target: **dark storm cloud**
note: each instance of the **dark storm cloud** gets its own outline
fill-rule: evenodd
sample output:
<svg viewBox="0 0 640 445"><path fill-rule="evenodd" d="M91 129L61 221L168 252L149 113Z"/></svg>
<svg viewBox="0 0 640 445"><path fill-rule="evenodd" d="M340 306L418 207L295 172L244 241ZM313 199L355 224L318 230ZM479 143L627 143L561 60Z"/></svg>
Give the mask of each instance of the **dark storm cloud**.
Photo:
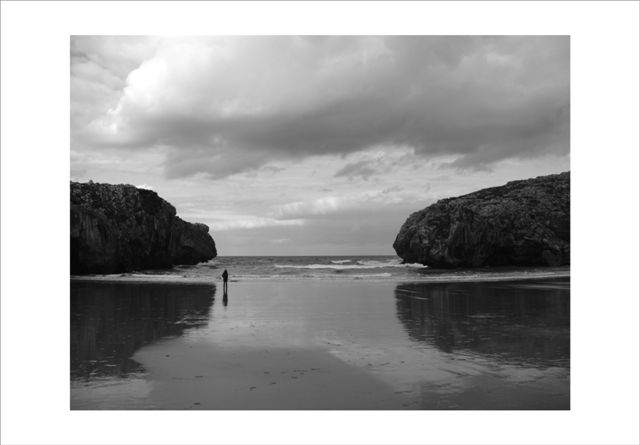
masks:
<svg viewBox="0 0 640 445"><path fill-rule="evenodd" d="M417 155L456 155L452 167L480 169L507 158L531 158L549 154L567 154L569 149L569 37L260 37L246 38L178 39L164 41L126 77L126 84L115 106L73 134L77 142L92 146L137 149L161 146L168 147L166 174L171 178L203 173L214 178L257 168L271 160L299 158L324 154L345 154L380 145L399 145L412 147ZM376 173L375 165L345 166L337 175L358 175L366 177ZM126 58L116 65L114 87L127 67L137 65ZM82 53L79 49L73 57L82 64Z"/></svg>

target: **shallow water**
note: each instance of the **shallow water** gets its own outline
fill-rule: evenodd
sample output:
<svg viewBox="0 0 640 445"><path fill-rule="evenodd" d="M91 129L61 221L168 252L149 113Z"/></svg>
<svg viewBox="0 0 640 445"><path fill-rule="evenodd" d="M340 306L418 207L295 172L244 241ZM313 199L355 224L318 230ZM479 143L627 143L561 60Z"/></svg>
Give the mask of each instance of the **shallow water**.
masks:
<svg viewBox="0 0 640 445"><path fill-rule="evenodd" d="M231 283L226 298L216 285L129 283L71 282L71 409L569 409L569 280L561 278L535 281L436 283L397 283L374 281L333 282L312 280Z"/></svg>

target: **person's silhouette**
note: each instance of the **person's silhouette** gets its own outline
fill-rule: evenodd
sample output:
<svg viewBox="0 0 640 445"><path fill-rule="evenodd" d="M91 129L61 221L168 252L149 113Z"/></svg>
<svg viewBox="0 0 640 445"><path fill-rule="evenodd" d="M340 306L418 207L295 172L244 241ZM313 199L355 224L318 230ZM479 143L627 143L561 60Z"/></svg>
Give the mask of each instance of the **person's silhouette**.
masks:
<svg viewBox="0 0 640 445"><path fill-rule="evenodd" d="M223 282L223 289L226 294L227 288L228 277L229 275L226 268L222 274Z"/></svg>

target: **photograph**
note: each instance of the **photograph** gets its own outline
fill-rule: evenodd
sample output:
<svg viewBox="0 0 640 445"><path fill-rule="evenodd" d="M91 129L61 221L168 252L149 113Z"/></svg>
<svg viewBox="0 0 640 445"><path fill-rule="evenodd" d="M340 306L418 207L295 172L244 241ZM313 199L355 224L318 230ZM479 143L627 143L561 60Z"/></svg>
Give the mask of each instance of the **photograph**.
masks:
<svg viewBox="0 0 640 445"><path fill-rule="evenodd" d="M70 85L70 194L69 371L69 410L571 410L571 255L570 96L571 36L565 35L94 35L69 35Z"/></svg>
<svg viewBox="0 0 640 445"><path fill-rule="evenodd" d="M640 445L640 369L640 2L618 1L119 1L53 2L0 1L1 113L0 445L561 445Z"/></svg>

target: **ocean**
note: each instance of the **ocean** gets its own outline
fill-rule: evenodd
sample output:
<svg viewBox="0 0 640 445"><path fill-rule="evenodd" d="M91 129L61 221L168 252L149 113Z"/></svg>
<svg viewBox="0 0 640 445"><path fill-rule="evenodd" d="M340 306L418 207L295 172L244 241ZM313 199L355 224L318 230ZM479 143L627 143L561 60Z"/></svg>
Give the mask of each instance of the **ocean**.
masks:
<svg viewBox="0 0 640 445"><path fill-rule="evenodd" d="M421 264L405 263L397 256L387 255L385 256L219 256L207 262L195 265L177 266L170 269L137 271L129 273L78 277L77 279L169 282L200 283L208 283L220 281L222 271L227 269L230 275L230 282L263 280L351 280L409 282L444 282L509 280L569 277L569 267L546 267L506 268L456 269L452 270L434 269Z"/></svg>

